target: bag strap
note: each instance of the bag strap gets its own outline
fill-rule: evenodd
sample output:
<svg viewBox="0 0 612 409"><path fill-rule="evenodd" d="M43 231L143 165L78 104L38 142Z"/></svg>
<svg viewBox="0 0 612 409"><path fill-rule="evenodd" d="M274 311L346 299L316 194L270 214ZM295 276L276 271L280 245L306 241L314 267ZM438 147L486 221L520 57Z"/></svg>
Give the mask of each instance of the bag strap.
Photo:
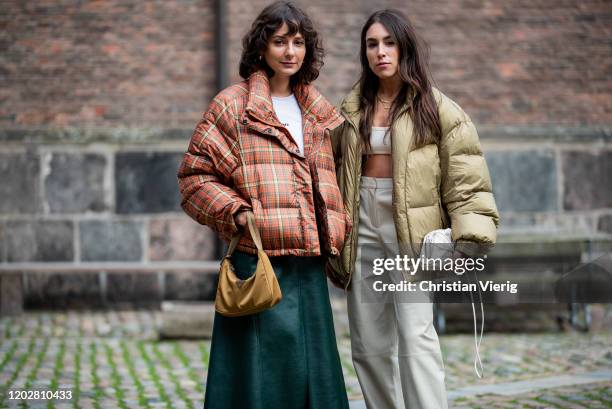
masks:
<svg viewBox="0 0 612 409"><path fill-rule="evenodd" d="M263 251L262 241L258 230L256 226L254 215L251 211L246 212L248 229L256 247L259 251ZM231 256L235 250L240 240L244 234L244 229L239 230L232 238L227 251L226 258Z"/></svg>

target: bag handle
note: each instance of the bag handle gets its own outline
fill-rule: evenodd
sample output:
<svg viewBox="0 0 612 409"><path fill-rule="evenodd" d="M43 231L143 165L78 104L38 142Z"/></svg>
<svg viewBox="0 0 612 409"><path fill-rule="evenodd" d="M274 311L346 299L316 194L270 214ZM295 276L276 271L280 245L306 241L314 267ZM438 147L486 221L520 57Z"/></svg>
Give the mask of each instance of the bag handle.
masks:
<svg viewBox="0 0 612 409"><path fill-rule="evenodd" d="M262 241L258 230L256 226L254 215L251 211L246 212L248 229L255 245L258 251L263 251ZM227 253L226 258L231 256L235 250L240 240L244 234L244 229L242 229L233 236L229 245Z"/></svg>

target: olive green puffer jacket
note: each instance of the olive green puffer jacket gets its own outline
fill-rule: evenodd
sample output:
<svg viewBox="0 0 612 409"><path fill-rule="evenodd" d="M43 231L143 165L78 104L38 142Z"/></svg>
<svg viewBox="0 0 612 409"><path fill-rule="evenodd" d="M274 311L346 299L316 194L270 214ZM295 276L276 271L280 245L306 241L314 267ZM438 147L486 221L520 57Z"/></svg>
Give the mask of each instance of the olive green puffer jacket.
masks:
<svg viewBox="0 0 612 409"><path fill-rule="evenodd" d="M416 149L412 146L413 124L409 115L405 110L393 125L394 137L392 141L394 218L398 243L409 244L408 249L415 255L420 254L420 244L427 233L447 226L446 215L450 217L453 241L468 241L491 245L495 243L499 217L492 191L491 180L475 127L468 115L452 100L434 88L433 92L438 105L442 131L440 144L429 144ZM332 139L336 164L336 174L347 212L353 223L353 228L339 256L330 258L326 271L334 283L348 286L356 260L359 223L359 192L362 164L362 150L358 130L360 116L358 87L355 87L341 105L342 114L346 119L345 123L334 131Z"/></svg>

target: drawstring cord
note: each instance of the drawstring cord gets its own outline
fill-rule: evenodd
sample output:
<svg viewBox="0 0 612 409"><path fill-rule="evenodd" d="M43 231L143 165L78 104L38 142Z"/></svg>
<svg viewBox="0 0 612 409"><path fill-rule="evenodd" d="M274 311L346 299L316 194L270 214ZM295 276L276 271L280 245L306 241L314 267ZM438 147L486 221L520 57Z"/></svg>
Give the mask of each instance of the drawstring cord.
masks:
<svg viewBox="0 0 612 409"><path fill-rule="evenodd" d="M472 292L470 289L470 297L473 316L474 332L475 358L474 356L474 370L478 378L482 379L484 375L484 370L480 353L480 348L484 331L484 308L481 291L478 282L476 271L473 270L479 297L481 316L481 320L480 335L478 335L478 326L476 313L476 309L474 303L474 297ZM434 246L437 244L449 244L453 243L451 237L451 228L446 229L440 229L429 232L423 239L423 245L425 245L422 251L425 250L425 257L428 258L432 257L430 246Z"/></svg>
<svg viewBox="0 0 612 409"><path fill-rule="evenodd" d="M474 331L475 352L474 365L474 369L476 374L479 379L482 379L484 375L484 371L482 362L479 351L483 335L484 329L484 308L482 299L482 295L480 291L480 287L477 285L478 292L480 301L481 313L481 323L480 336L478 339L477 332L477 320L472 291L470 291L470 296L473 315ZM476 282L478 282L475 270L474 272ZM480 373L479 370L479 366L480 368Z"/></svg>

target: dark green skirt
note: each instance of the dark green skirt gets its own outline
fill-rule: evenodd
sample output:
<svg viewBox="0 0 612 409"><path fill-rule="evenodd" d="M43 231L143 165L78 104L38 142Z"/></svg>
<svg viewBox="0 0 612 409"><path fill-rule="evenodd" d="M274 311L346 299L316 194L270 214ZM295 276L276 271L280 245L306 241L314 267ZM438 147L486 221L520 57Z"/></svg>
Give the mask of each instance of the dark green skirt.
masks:
<svg viewBox="0 0 612 409"><path fill-rule="evenodd" d="M281 302L271 309L250 316L229 318L216 314L214 325L204 405L204 409L348 409L348 403L336 341L326 279L324 272L324 257L312 257L280 256L270 258L283 294ZM255 271L257 256L235 251L232 259L237 275L242 279L248 278Z"/></svg>

